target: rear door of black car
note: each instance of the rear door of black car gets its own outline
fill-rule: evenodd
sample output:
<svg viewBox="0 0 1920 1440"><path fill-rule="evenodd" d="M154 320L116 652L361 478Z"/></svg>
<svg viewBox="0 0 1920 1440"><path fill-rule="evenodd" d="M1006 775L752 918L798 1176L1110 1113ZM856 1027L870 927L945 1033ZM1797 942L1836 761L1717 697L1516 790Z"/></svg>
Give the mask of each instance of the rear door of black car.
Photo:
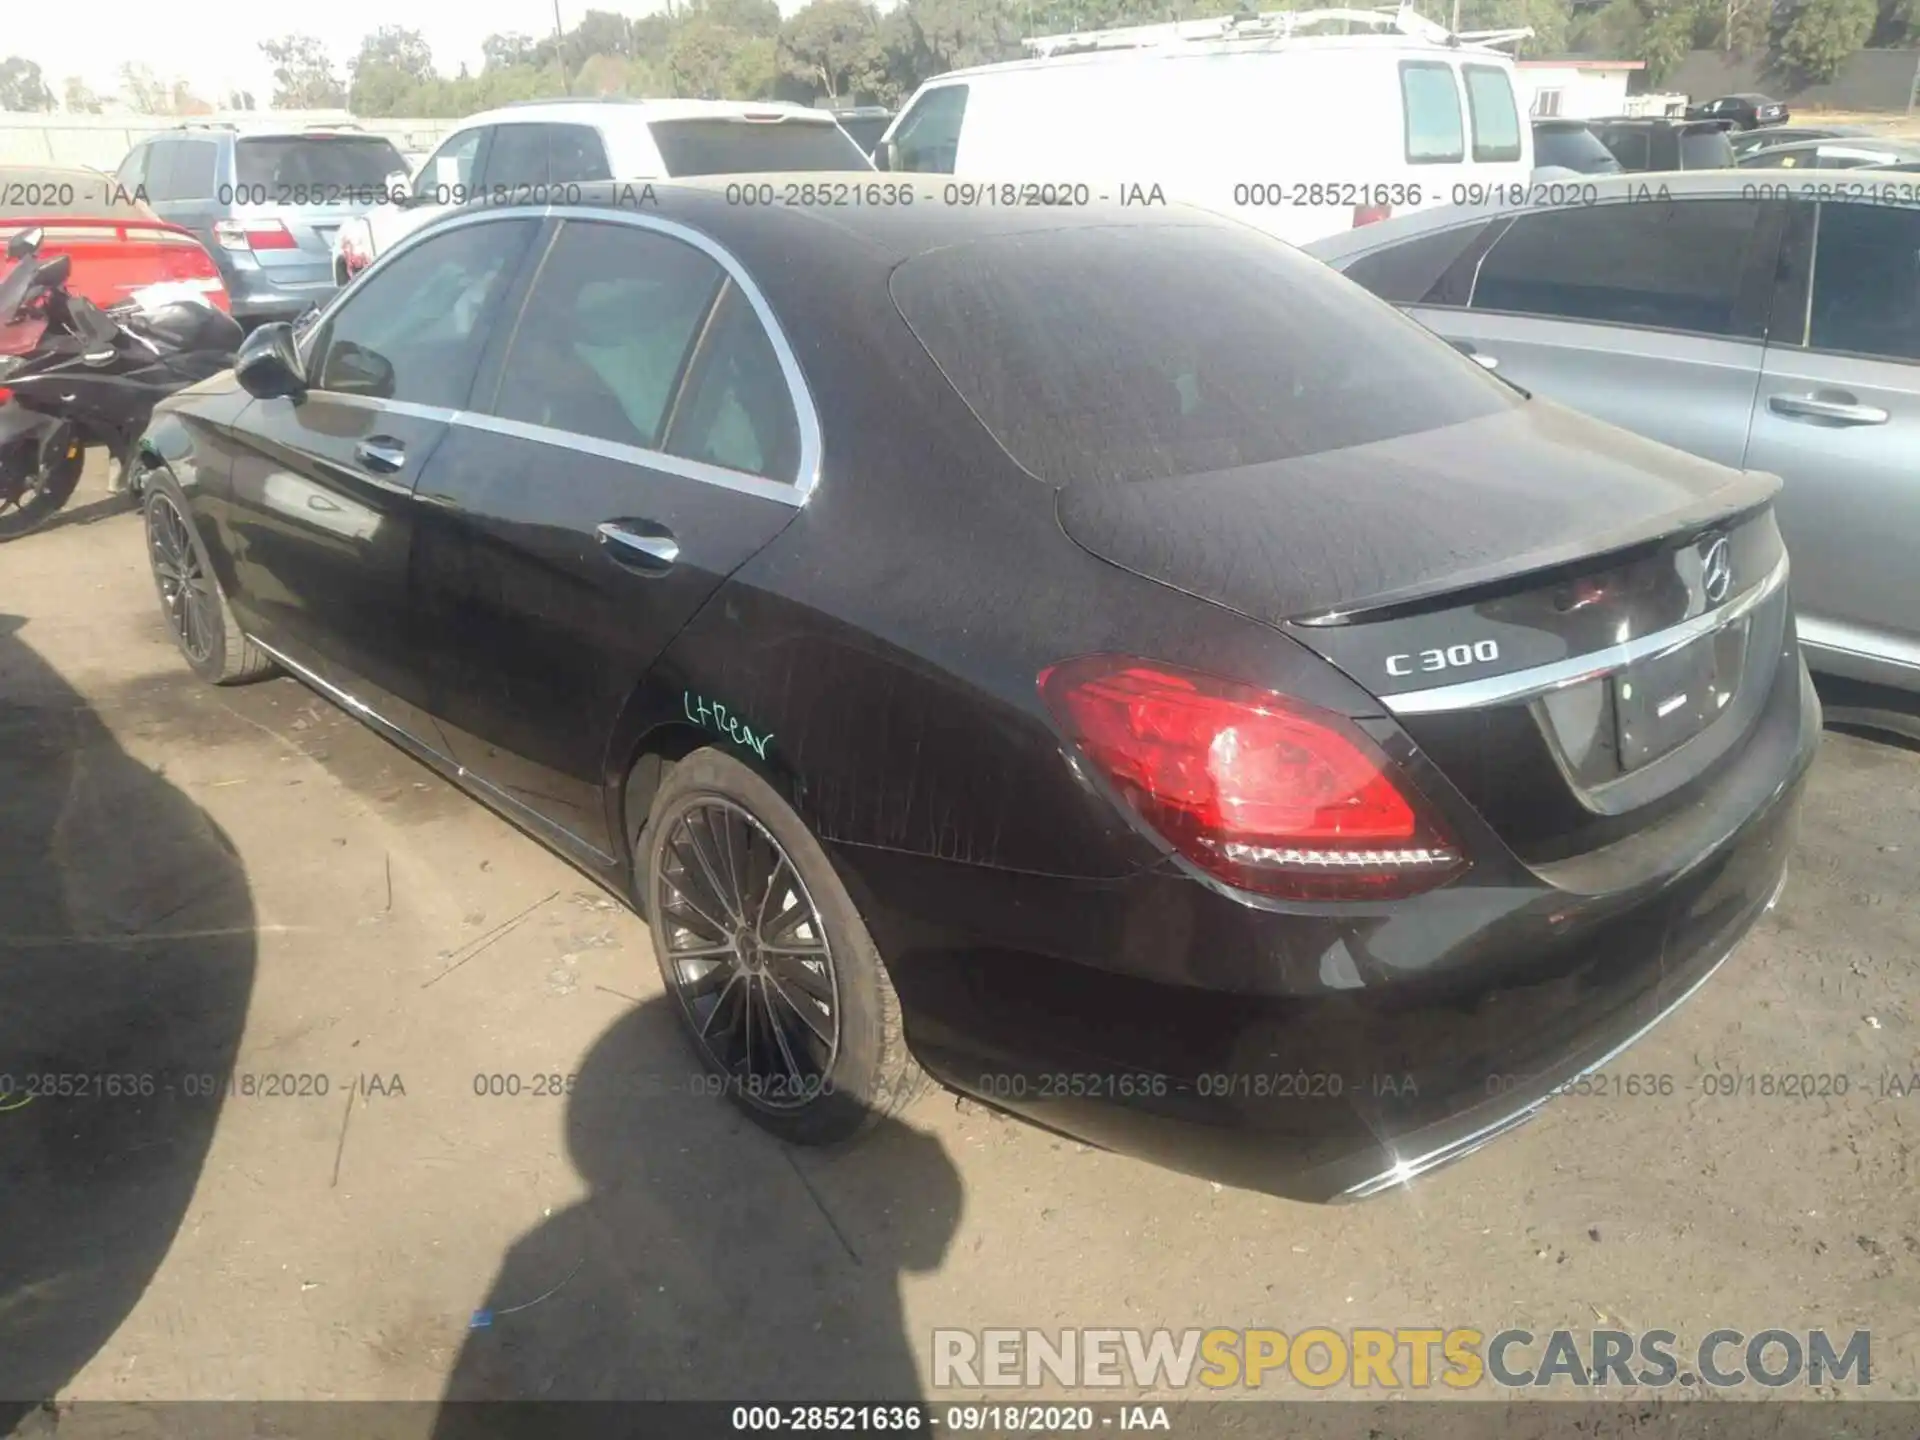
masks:
<svg viewBox="0 0 1920 1440"><path fill-rule="evenodd" d="M576 844L606 854L616 849L604 798L610 732L648 667L727 577L793 520L819 453L815 425L797 368L759 300L713 251L637 218L564 220L552 233L521 314L495 336L468 405L422 481L413 580L435 710L456 759L503 798Z"/></svg>

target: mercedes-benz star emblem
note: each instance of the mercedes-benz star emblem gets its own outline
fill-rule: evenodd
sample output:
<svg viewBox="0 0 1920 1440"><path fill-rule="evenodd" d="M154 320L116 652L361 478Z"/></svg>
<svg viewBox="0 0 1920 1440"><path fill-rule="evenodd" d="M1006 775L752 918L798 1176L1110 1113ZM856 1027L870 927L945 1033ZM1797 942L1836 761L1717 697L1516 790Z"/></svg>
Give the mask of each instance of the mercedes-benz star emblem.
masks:
<svg viewBox="0 0 1920 1440"><path fill-rule="evenodd" d="M1728 539L1724 535L1715 538L1702 549L1702 582L1704 595L1709 604L1716 605L1725 599L1730 588L1732 577Z"/></svg>

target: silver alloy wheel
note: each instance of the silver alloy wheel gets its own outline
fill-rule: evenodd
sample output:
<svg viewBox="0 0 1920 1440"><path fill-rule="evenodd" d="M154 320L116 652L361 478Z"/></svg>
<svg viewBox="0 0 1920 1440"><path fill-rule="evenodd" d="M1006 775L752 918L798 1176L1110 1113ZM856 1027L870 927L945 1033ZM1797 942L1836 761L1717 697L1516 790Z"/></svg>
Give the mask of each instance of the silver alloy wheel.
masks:
<svg viewBox="0 0 1920 1440"><path fill-rule="evenodd" d="M218 598L200 561L185 519L167 495L156 492L147 504L146 518L151 562L168 622L184 652L196 663L208 662L220 623Z"/></svg>
<svg viewBox="0 0 1920 1440"><path fill-rule="evenodd" d="M766 1110L795 1110L826 1093L840 1043L840 998L831 947L818 909L786 850L750 812L723 796L704 795L675 818L661 848L653 907L662 932L652 937L699 1043L739 1097Z"/></svg>

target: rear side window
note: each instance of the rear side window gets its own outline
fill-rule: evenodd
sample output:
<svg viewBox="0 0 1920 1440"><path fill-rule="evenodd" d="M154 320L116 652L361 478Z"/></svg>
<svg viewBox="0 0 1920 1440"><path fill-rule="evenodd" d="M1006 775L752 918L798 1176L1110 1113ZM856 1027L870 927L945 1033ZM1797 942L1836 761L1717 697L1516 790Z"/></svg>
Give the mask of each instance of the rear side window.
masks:
<svg viewBox="0 0 1920 1440"><path fill-rule="evenodd" d="M1471 296L1473 273L1471 265L1461 263L1475 249L1490 222L1480 222L1422 236L1359 258L1342 271L1347 278L1384 300L1401 305L1466 306Z"/></svg>
<svg viewBox="0 0 1920 1440"><path fill-rule="evenodd" d="M729 285L668 424L664 448L675 455L747 474L790 483L797 477L799 431L788 384L766 332L752 306L738 289Z"/></svg>
<svg viewBox="0 0 1920 1440"><path fill-rule="evenodd" d="M1598 131L1600 140L1614 155L1623 169L1636 172L1652 169L1651 138L1647 130L1630 128Z"/></svg>
<svg viewBox="0 0 1920 1440"><path fill-rule="evenodd" d="M1409 61L1400 65L1401 88L1404 108L1406 160L1410 163L1458 163L1465 159L1463 124L1453 67L1442 61Z"/></svg>
<svg viewBox="0 0 1920 1440"><path fill-rule="evenodd" d="M519 321L491 411L498 416L637 448L658 449L669 406L690 347L725 277L719 266L700 249L664 235L612 223L570 221L547 254Z"/></svg>
<svg viewBox="0 0 1920 1440"><path fill-rule="evenodd" d="M189 140L167 140L153 143L147 181L150 199L166 201L213 199L216 155L216 146L212 141Z"/></svg>
<svg viewBox="0 0 1920 1440"><path fill-rule="evenodd" d="M650 128L669 177L804 171L872 171L871 162L838 124L825 120L696 119L652 122Z"/></svg>
<svg viewBox="0 0 1920 1440"><path fill-rule="evenodd" d="M902 120L894 136L895 156L894 168L905 171L952 174L957 161L957 147L968 99L968 86L948 85L926 92Z"/></svg>
<svg viewBox="0 0 1920 1440"><path fill-rule="evenodd" d="M1519 116L1508 74L1497 66L1470 65L1463 66L1473 129L1473 159L1477 162L1506 163L1519 161L1523 155Z"/></svg>
<svg viewBox="0 0 1920 1440"><path fill-rule="evenodd" d="M1742 338L1761 338L1765 317L1756 310L1744 315L1738 303L1760 227L1761 205L1757 201L1705 200L1623 203L1522 214L1498 240L1480 263L1471 308Z"/></svg>
<svg viewBox="0 0 1920 1440"><path fill-rule="evenodd" d="M546 184L547 175L546 126L536 124L504 124L495 127L486 163L485 183L489 186L522 187Z"/></svg>
<svg viewBox="0 0 1920 1440"><path fill-rule="evenodd" d="M235 143L235 178L238 185L249 188L244 198L267 203L336 203L332 191L362 192L375 199L389 175L409 170L401 153L383 137L336 137L246 138ZM337 196L337 203L348 203L355 198L351 193Z"/></svg>
<svg viewBox="0 0 1920 1440"><path fill-rule="evenodd" d="M951 245L911 258L895 270L891 291L901 313L950 382L1016 463L1048 484L1120 483L1231 469L1373 442L1477 418L1520 403L1519 397L1432 335L1306 256L1253 231L1210 224L1050 229Z"/></svg>
<svg viewBox="0 0 1920 1440"><path fill-rule="evenodd" d="M547 127L548 182L556 185L609 180L614 179L599 132L588 126L568 124L554 124Z"/></svg>
<svg viewBox="0 0 1920 1440"><path fill-rule="evenodd" d="M1920 210L1864 203L1828 203L1821 203L1811 302L1809 342L1813 348L1920 362Z"/></svg>

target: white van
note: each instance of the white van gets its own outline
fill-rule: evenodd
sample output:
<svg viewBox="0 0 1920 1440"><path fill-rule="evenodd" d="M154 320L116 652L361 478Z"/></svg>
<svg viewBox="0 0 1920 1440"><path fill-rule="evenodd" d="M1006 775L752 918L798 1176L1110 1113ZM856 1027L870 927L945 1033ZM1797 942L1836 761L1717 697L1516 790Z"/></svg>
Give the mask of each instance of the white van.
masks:
<svg viewBox="0 0 1920 1440"><path fill-rule="evenodd" d="M924 82L889 129L874 157L882 169L948 174L954 203L1085 203L1090 199L1184 202L1231 214L1296 245L1409 210L1447 204L1486 204L1509 198L1503 187L1526 187L1533 169L1532 142L1511 56L1493 47L1532 33L1522 30L1458 36L1406 9L1306 11L1029 40L1040 58L957 70ZM1327 23L1372 27L1373 33L1301 34ZM975 182L1002 182L985 195Z"/></svg>

